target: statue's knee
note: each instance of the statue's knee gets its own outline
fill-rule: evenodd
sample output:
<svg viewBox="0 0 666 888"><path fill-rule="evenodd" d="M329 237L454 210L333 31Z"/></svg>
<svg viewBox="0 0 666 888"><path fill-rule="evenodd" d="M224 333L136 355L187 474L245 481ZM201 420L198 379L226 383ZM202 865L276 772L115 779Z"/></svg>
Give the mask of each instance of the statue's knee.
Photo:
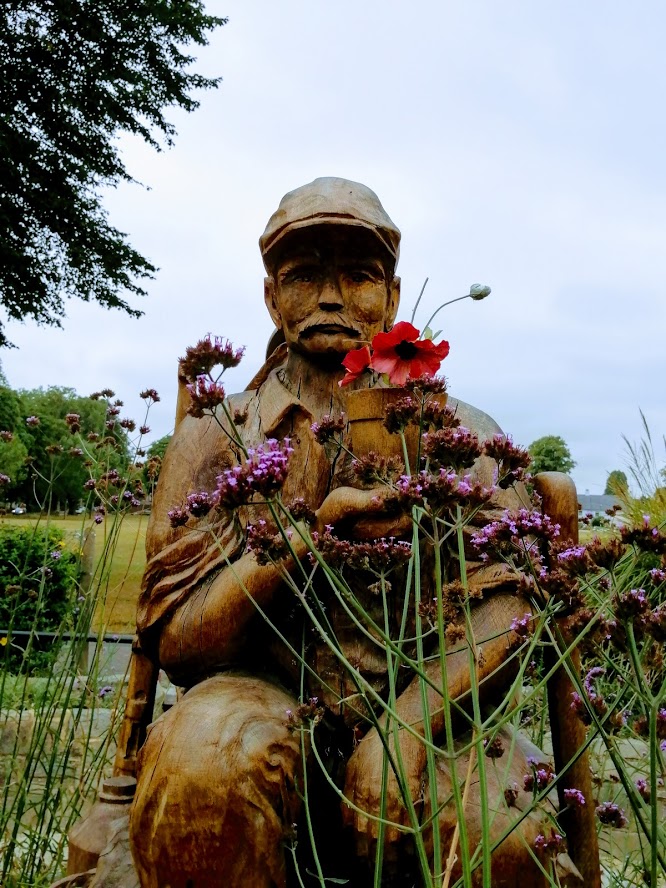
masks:
<svg viewBox="0 0 666 888"><path fill-rule="evenodd" d="M242 676L224 675L208 680L187 693L181 701L153 724L140 754L137 796L133 818L149 818L154 829L158 820L171 819L171 810L188 811L195 817L201 809L214 810L219 819L231 808L236 816L240 810L260 806L290 816L295 804L294 785L298 778L302 758L299 732L289 731L287 711L298 704L282 690L266 682Z"/></svg>

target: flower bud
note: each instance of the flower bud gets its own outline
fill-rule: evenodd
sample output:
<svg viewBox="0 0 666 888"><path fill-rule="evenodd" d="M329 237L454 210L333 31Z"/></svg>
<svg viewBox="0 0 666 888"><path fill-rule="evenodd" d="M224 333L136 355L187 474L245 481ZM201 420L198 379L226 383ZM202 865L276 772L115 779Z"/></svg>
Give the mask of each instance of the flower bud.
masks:
<svg viewBox="0 0 666 888"><path fill-rule="evenodd" d="M491 293L491 289L489 286L480 284L481 283L476 283L471 285L469 295L473 300L478 301L483 299L487 297Z"/></svg>

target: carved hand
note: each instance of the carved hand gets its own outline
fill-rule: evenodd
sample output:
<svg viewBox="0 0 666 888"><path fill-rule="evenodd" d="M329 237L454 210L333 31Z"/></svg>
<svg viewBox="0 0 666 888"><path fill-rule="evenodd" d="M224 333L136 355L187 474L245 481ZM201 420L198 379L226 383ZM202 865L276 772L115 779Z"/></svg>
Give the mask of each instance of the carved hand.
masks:
<svg viewBox="0 0 666 888"><path fill-rule="evenodd" d="M383 485L369 489L360 489L349 487L341 487L334 490L328 495L317 512L317 523L315 529L321 532L326 525L333 525L337 532L343 532L346 536L356 539L369 539L392 536L402 536L411 531L411 516L402 514L396 515L390 514L386 501L390 493L389 489Z"/></svg>
<svg viewBox="0 0 666 888"><path fill-rule="evenodd" d="M345 794L350 801L361 810L378 817L381 812L381 790L384 748L374 727L361 741L349 760L346 773ZM426 752L422 741L405 730L401 730L399 736L404 778L404 789L411 799L418 815L423 804L422 783L426 760ZM357 852L363 857L374 856L380 824L342 802L343 821L354 829ZM385 819L401 825L410 825L410 817L394 772L389 762ZM394 826L385 828L384 859L388 861L397 858L399 838L405 833ZM391 737L390 745L394 762L396 758L394 741Z"/></svg>

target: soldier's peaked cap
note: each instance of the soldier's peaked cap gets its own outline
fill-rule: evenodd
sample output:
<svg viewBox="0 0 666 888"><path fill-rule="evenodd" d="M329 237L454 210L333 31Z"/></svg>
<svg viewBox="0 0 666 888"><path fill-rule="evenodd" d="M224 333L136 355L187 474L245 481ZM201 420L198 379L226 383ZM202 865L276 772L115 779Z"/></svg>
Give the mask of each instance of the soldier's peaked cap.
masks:
<svg viewBox="0 0 666 888"><path fill-rule="evenodd" d="M399 255L400 232L386 212L376 194L363 184L340 178L321 177L288 193L283 197L277 210L271 217L259 242L264 264L269 271L270 259L276 248L287 235L297 230L321 224L361 227L373 233L392 257L394 267Z"/></svg>

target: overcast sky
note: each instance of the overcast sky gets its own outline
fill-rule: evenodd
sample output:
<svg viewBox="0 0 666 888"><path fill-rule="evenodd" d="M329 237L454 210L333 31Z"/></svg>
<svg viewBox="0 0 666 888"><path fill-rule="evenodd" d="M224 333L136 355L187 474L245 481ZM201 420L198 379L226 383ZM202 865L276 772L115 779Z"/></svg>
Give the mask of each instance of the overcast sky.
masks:
<svg viewBox="0 0 666 888"><path fill-rule="evenodd" d="M467 292L473 281L490 284L493 296L477 304L468 300L444 310L439 319L452 350L443 367L453 393L490 413L516 441L525 445L545 434L562 435L578 464L573 474L580 492L602 493L608 471L626 466L623 437L640 438L640 407L658 441L666 430L664 351L666 264L666 125L664 121L666 7L663 0L541 3L536 0L414 0L407 4L384 0L281 0L208 0L207 11L230 18L199 54L198 71L224 79L218 90L201 94L201 107L191 115L172 114L179 134L174 148L158 155L137 141L121 142L130 172L150 189L124 185L107 196L111 219L160 270L141 306L141 321L73 300L62 331L10 324L7 334L20 348L0 353L5 373L14 388L67 385L84 394L109 385L126 401L128 414L139 418L139 390L154 386L163 397L150 419L154 438L170 430L175 405L177 357L208 331L247 347L245 362L227 376L227 389L241 390L259 367L272 326L262 302L263 270L256 241L284 193L319 176L343 176L371 186L401 231L402 318L408 318L425 277L430 279L416 322L423 324L438 303Z"/></svg>

